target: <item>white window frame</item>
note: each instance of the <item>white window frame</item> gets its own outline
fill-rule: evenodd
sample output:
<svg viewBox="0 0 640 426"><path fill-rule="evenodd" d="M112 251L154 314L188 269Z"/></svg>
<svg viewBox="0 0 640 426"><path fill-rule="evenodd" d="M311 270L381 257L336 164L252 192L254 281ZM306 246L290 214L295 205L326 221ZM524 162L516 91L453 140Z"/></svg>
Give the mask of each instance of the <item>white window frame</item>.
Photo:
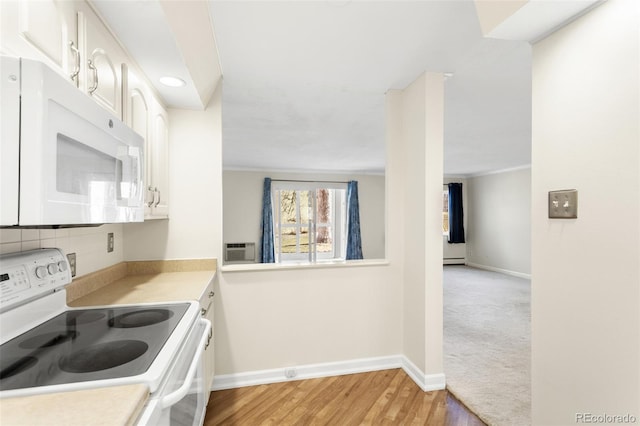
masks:
<svg viewBox="0 0 640 426"><path fill-rule="evenodd" d="M273 180L271 191L273 216L274 242L282 227L291 227L298 228L296 241L297 249L295 254L281 253L281 242L279 238L275 250L275 263L286 263L291 262L295 263L306 262L313 263L327 261L344 260L346 255L346 196L347 184L334 182L283 181ZM333 233L333 251L317 253L315 238L317 227L325 224L317 223L316 219L317 209L315 205L316 197L311 197L312 203L312 215L309 219L308 231L309 239L309 253L301 253L299 248L301 231L303 227L300 220L300 212L299 197L297 197L297 220L295 225L281 224L280 211L280 199L279 192L284 190L307 191L315 191L319 189L326 189L333 190L332 210L330 220Z"/></svg>

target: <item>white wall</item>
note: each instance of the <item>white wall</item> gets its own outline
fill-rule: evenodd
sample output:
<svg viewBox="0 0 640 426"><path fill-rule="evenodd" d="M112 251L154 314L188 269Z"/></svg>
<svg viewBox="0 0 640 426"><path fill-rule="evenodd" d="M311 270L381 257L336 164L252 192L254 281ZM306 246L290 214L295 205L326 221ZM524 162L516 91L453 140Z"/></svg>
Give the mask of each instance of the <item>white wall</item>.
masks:
<svg viewBox="0 0 640 426"><path fill-rule="evenodd" d="M155 220L142 223L125 225L125 260L183 259L192 258L220 258L222 249L222 177L221 92L223 87L219 84L206 110L200 111L169 109L170 171L170 201L169 220Z"/></svg>
<svg viewBox="0 0 640 426"><path fill-rule="evenodd" d="M531 271L531 168L526 168L472 177L468 179L467 187L469 215L467 229L467 263L473 266L512 273L528 277Z"/></svg>
<svg viewBox="0 0 640 426"><path fill-rule="evenodd" d="M640 3L636 0L610 0L533 47L532 220L532 404L534 425L564 425L576 423L576 413L619 415L630 414L640 419L640 225L639 79L640 47L639 39ZM578 189L578 219L547 219L547 191L568 188Z"/></svg>
<svg viewBox="0 0 640 426"><path fill-rule="evenodd" d="M443 255L444 264L464 264L466 260L466 243L448 244L448 235L442 235ZM467 237L468 219L469 214L467 179L460 177L449 177L445 176L443 180L443 190L447 190L447 183L462 183L463 203L463 224L465 231L465 242Z"/></svg>
<svg viewBox="0 0 640 426"><path fill-rule="evenodd" d="M223 202L224 242L255 242L257 248L260 244L261 230L262 193L264 177L275 179L308 180L340 181L357 180L360 206L360 216L363 254L365 259L381 259L385 257L385 179L383 175L351 175L291 173L275 172L223 171Z"/></svg>
<svg viewBox="0 0 640 426"><path fill-rule="evenodd" d="M113 265L123 261L124 246L123 225L119 224L111 224L97 227L89 227L54 229L0 229L0 253L9 253L40 248L60 248L65 254L76 253L76 276L81 276ZM114 233L114 252L107 253L107 233Z"/></svg>
<svg viewBox="0 0 640 426"><path fill-rule="evenodd" d="M222 272L216 297L215 327L216 357L216 374L229 374L304 365L401 354L401 305L399 284L390 265L306 270L302 269L278 271Z"/></svg>
<svg viewBox="0 0 640 426"><path fill-rule="evenodd" d="M440 73L425 73L403 91L388 91L387 96L387 124L388 140L387 177L391 183L390 190L402 194L388 209L402 213L390 218L389 225L400 222L400 228L389 232L399 232L402 249L399 259L402 263L403 302L402 306L403 326L403 354L428 376L442 374L442 230L443 134L443 79Z"/></svg>

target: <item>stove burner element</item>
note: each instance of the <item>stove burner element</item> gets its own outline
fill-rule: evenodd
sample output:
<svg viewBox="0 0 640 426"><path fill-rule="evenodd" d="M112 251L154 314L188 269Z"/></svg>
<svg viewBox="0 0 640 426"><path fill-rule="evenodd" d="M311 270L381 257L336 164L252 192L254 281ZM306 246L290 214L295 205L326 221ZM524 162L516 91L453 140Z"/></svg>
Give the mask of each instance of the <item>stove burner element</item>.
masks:
<svg viewBox="0 0 640 426"><path fill-rule="evenodd" d="M67 325L71 326L85 324L97 321L105 317L107 315L101 312L95 311L69 311L66 315L66 321Z"/></svg>
<svg viewBox="0 0 640 426"><path fill-rule="evenodd" d="M13 358L0 359L0 380L6 379L29 369L34 366L37 362L36 358L29 356L18 358L13 357Z"/></svg>
<svg viewBox="0 0 640 426"><path fill-rule="evenodd" d="M85 373L103 370L115 367L129 362L143 355L148 350L148 345L142 341L134 340L119 340L93 345L85 348L71 354L60 361L60 368L64 371L72 373Z"/></svg>
<svg viewBox="0 0 640 426"><path fill-rule="evenodd" d="M76 331L66 330L67 331L52 332L38 335L28 339L20 343L19 346L24 349L35 349L55 346L72 340L76 338L78 334Z"/></svg>
<svg viewBox="0 0 640 426"><path fill-rule="evenodd" d="M144 309L122 314L115 317L109 320L109 326L116 328L129 328L142 327L159 323L165 321L173 316L173 312L167 309Z"/></svg>

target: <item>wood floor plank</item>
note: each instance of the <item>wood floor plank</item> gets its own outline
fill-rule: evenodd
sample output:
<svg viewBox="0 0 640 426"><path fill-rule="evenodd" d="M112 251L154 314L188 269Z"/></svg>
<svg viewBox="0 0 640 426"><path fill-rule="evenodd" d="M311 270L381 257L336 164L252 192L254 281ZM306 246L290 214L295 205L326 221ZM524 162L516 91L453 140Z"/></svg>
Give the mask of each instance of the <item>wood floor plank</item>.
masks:
<svg viewBox="0 0 640 426"><path fill-rule="evenodd" d="M406 423L415 426L426 424L428 418L433 404L439 392L417 392L411 404L407 418Z"/></svg>
<svg viewBox="0 0 640 426"><path fill-rule="evenodd" d="M248 426L277 425L331 426L382 425L474 426L484 426L483 422L446 391L423 392L401 369L374 372L288 382L212 392L205 419L205 426L230 425Z"/></svg>
<svg viewBox="0 0 640 426"><path fill-rule="evenodd" d="M263 425L279 425L286 424L285 420L287 416L304 402L305 398L314 393L315 388L317 392L322 389L322 382L319 380L303 380L297 382L295 391L286 398L275 411L269 414L269 418L260 423Z"/></svg>
<svg viewBox="0 0 640 426"><path fill-rule="evenodd" d="M344 408L341 412L331 418L340 424L349 425L359 425L363 423L363 419L372 411L381 394L385 391L395 375L393 370L387 370L377 374L373 374L362 376L358 381L358 387L354 388L350 394L348 399L343 404Z"/></svg>
<svg viewBox="0 0 640 426"><path fill-rule="evenodd" d="M389 370L395 373L387 386L380 394L373 407L368 412L363 421L366 424L372 424L375 420L383 418L386 408L389 404L402 381L403 381L402 370L398 369L396 370Z"/></svg>

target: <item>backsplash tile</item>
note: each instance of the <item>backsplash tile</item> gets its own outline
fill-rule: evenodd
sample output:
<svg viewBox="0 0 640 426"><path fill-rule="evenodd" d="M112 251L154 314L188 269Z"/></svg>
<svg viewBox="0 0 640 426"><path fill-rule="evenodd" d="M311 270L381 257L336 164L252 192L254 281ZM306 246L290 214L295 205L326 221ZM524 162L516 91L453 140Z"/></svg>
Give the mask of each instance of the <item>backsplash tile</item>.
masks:
<svg viewBox="0 0 640 426"><path fill-rule="evenodd" d="M123 224L108 224L97 227L90 227L55 229L0 229L0 253L9 253L34 249L55 247L61 249L64 254L76 253L77 265L77 277L114 265L123 261ZM107 254L107 234L113 232L115 243L113 252Z"/></svg>
<svg viewBox="0 0 640 426"><path fill-rule="evenodd" d="M0 243L10 243L21 242L21 230L19 229L0 229Z"/></svg>

